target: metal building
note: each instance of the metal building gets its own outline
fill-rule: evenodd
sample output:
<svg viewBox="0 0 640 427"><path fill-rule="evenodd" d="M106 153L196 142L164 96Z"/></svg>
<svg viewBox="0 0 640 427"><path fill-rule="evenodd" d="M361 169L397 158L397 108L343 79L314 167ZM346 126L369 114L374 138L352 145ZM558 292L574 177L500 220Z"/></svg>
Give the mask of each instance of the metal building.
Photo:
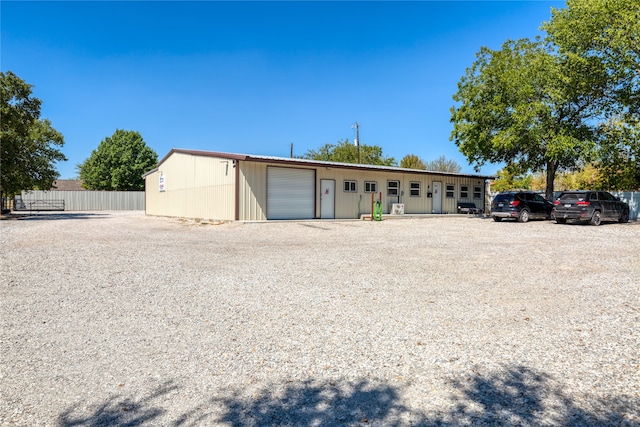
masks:
<svg viewBox="0 0 640 427"><path fill-rule="evenodd" d="M478 208L485 208L485 182L493 177L476 175L436 172L381 166L329 162L301 159L176 149L172 149L158 164L156 168L145 174L145 208L148 215L221 220L339 219L358 218L372 213L372 200L380 202L384 214L397 213L411 214L456 213L457 202L473 202Z"/></svg>

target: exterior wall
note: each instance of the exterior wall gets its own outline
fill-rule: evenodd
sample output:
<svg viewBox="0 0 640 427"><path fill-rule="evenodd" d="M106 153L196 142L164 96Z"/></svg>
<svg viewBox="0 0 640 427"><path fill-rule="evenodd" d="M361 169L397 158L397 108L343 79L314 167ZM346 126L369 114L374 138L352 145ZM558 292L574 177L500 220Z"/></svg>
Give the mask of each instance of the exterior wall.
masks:
<svg viewBox="0 0 640 427"><path fill-rule="evenodd" d="M235 220L235 161L218 157L199 156L182 153L174 153L161 164L158 170L146 176L146 214L153 215L207 219L210 220ZM164 191L160 191L160 176L164 178Z"/></svg>
<svg viewBox="0 0 640 427"><path fill-rule="evenodd" d="M267 209L268 167L315 170L315 218L321 218L321 179L335 180L334 218L339 219L349 219L371 214L372 192L365 192L365 182L375 182L377 187L375 194L376 201L382 193L383 214L390 214L393 203L402 203L405 207L405 214L424 214L433 213L433 197L427 197L433 190L433 182L439 181L442 185L441 213L455 213L458 201L473 202L479 208L484 208L486 187L483 177L447 175L417 171L363 169L301 162L263 159L257 160L236 156L234 160L224 157L224 153L202 155L195 152L183 152L175 151L165 158L156 170L146 176L146 212L151 215L224 220L241 220L246 221L267 219ZM398 196L388 195L388 181L399 181ZM418 183L420 193L417 197L411 195L411 182ZM355 181L355 191L344 191L345 181ZM453 197L447 197L447 185L453 185ZM466 197L462 197L461 190L463 185L469 186ZM160 191L160 180L163 176L164 191Z"/></svg>
<svg viewBox="0 0 640 427"><path fill-rule="evenodd" d="M267 164L255 162L239 161L239 177L238 186L239 208L239 220L266 220L267 192Z"/></svg>
<svg viewBox="0 0 640 427"><path fill-rule="evenodd" d="M320 167L317 171L316 207L318 218L320 211L320 179L334 179L336 183L335 218L356 218L364 214L371 214L371 193L365 191L365 182L371 181L376 182L377 188L375 195L375 200L379 199L381 192L383 213L388 214L391 210L393 203L403 203L405 207L405 214L422 214L433 213L433 197L427 197L428 193L432 192L434 180L442 183L442 213L456 213L457 205L459 201L475 203L478 208L484 209L485 184L482 178L462 177L420 173L342 169ZM387 186L388 181L399 181L399 196L389 196ZM344 180L356 181L357 192L344 192ZM411 182L419 183L420 189L420 196L411 196ZM447 183L454 186L453 197L446 197ZM468 186L467 198L461 197L461 188L464 184ZM480 187L480 198L474 197L474 187Z"/></svg>
<svg viewBox="0 0 640 427"><path fill-rule="evenodd" d="M65 200L65 210L72 211L122 210L145 210L145 192L139 191L66 191L54 190L50 191L34 190L34 191L22 191L22 200L27 206L30 201L40 200L44 201L61 200Z"/></svg>

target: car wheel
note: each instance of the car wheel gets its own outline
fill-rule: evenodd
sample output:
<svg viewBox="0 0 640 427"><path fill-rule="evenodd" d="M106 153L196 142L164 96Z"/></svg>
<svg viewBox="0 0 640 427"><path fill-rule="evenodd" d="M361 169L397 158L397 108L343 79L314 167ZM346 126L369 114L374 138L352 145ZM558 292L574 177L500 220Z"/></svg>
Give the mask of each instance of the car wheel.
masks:
<svg viewBox="0 0 640 427"><path fill-rule="evenodd" d="M624 210L620 217L618 221L621 223L628 223L629 221L629 210Z"/></svg>
<svg viewBox="0 0 640 427"><path fill-rule="evenodd" d="M559 224L566 224L566 219L564 218L556 218L556 223Z"/></svg>
<svg viewBox="0 0 640 427"><path fill-rule="evenodd" d="M529 221L529 212L527 209L523 209L520 213L518 217L518 222L520 222L525 223Z"/></svg>
<svg viewBox="0 0 640 427"><path fill-rule="evenodd" d="M493 219L495 222L499 222L503 219L500 217L495 217L494 215Z"/></svg>
<svg viewBox="0 0 640 427"><path fill-rule="evenodd" d="M590 221L590 224L597 226L599 226L601 223L601 214L599 211L595 211Z"/></svg>

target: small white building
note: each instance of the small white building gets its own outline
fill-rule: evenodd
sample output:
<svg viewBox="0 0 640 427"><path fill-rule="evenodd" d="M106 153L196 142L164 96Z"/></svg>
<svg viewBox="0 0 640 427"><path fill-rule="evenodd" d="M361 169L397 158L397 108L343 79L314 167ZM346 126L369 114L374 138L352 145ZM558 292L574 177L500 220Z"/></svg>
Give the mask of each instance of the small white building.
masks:
<svg viewBox="0 0 640 427"><path fill-rule="evenodd" d="M150 215L216 220L337 219L358 218L372 213L372 200L380 202L384 214L403 211L408 214L455 213L458 202L471 202L484 209L486 181L493 178L488 176L438 172L381 166L330 162L301 159L176 149L172 149L158 164L156 168L145 174L145 212Z"/></svg>

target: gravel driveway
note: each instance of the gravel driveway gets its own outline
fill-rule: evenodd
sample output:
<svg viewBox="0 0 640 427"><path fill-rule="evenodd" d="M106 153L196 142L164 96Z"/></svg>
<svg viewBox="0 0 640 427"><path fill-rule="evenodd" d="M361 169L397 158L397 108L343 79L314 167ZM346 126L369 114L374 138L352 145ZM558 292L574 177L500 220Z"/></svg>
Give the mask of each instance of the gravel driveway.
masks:
<svg viewBox="0 0 640 427"><path fill-rule="evenodd" d="M524 224L454 216L369 221L324 221L208 224L145 216L141 212L64 213L0 221L2 236L0 303L0 425L46 426L187 426L338 425L361 426L510 425L640 425L640 224L560 225L545 220Z"/></svg>

